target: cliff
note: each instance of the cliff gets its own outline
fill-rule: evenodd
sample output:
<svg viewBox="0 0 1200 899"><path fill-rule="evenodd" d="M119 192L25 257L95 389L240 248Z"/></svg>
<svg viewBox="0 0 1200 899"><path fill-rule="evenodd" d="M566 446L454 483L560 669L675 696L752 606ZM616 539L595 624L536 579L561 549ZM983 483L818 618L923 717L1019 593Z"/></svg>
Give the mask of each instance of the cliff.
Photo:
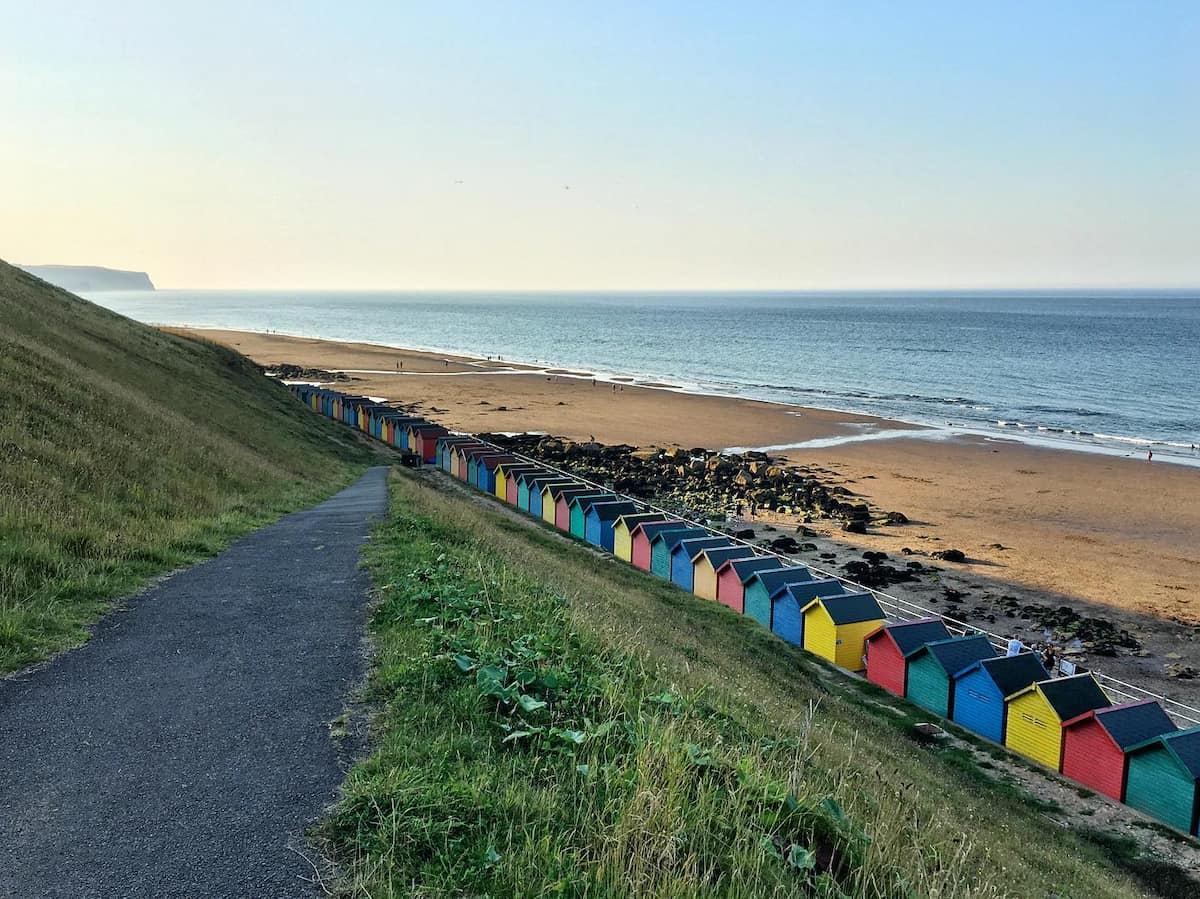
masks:
<svg viewBox="0 0 1200 899"><path fill-rule="evenodd" d="M155 288L148 274L144 272L126 271L93 266L49 265L26 265L19 268L54 285L72 292L116 290L154 290Z"/></svg>

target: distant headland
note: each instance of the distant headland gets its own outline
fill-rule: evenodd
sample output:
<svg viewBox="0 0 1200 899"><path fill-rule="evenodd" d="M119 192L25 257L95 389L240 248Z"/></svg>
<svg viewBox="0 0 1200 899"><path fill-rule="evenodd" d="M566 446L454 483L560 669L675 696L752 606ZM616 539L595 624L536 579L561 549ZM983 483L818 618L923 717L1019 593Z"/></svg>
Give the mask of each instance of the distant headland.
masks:
<svg viewBox="0 0 1200 899"><path fill-rule="evenodd" d="M20 265L21 269L59 287L73 292L88 291L123 290L156 290L147 272L126 271L94 266L52 265Z"/></svg>

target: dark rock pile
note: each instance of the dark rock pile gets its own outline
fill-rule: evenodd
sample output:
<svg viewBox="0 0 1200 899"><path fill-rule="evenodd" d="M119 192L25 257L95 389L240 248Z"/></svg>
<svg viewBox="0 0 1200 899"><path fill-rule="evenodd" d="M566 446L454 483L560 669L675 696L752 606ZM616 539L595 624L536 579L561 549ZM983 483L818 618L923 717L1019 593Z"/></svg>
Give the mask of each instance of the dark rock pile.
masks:
<svg viewBox="0 0 1200 899"><path fill-rule="evenodd" d="M579 443L559 438L526 434L512 436L489 434L480 436L498 445L556 466L561 465L580 475L610 485L616 491L669 504L676 503L714 522L733 517L739 504L747 510L752 502L758 510L802 516L809 520L818 518L842 520L845 530L866 534L868 525L898 524L907 520L901 513L875 513L866 503L850 501L851 493L845 487L824 485L805 468L787 465L761 452L725 454L702 448L638 448L627 445L606 445L594 442Z"/></svg>
<svg viewBox="0 0 1200 899"><path fill-rule="evenodd" d="M281 363L267 366L259 366L266 375L286 380L321 382L346 382L360 380L345 373L305 367L288 363Z"/></svg>

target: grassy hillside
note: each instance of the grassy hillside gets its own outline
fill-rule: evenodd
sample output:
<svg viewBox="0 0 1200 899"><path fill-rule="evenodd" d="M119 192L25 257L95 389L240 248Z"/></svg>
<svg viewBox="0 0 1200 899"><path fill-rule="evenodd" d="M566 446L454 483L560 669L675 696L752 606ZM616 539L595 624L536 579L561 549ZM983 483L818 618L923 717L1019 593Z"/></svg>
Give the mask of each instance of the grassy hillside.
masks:
<svg viewBox="0 0 1200 899"><path fill-rule="evenodd" d="M495 505L439 480L398 472L393 479L393 516L368 549L381 597L372 624L378 654L369 695L379 712L373 723L375 752L350 773L343 799L321 830L343 871L342 894L375 897L466 895L896 897L1057 897L1061 899L1194 895L1194 884L1167 863L1049 824L1036 800L993 777L964 750L919 742L906 709L871 685L850 680L717 604L701 602L620 563L513 518Z"/></svg>
<svg viewBox="0 0 1200 899"><path fill-rule="evenodd" d="M303 410L283 387L266 379L242 356L217 346L168 335L109 312L0 262L0 674L80 640L107 600L135 587L149 576L210 554L247 530L322 497L349 481L371 455L348 431Z"/></svg>

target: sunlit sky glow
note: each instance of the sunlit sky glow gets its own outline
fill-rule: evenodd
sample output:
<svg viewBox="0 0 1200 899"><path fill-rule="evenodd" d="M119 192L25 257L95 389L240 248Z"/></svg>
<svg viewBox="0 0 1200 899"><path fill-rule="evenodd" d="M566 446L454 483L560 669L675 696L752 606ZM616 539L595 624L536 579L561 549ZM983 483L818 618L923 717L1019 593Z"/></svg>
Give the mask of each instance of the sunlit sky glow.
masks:
<svg viewBox="0 0 1200 899"><path fill-rule="evenodd" d="M202 3L0 2L0 256L13 262L95 264L144 270L166 287L634 289L1200 285L1200 2L872 3Z"/></svg>

